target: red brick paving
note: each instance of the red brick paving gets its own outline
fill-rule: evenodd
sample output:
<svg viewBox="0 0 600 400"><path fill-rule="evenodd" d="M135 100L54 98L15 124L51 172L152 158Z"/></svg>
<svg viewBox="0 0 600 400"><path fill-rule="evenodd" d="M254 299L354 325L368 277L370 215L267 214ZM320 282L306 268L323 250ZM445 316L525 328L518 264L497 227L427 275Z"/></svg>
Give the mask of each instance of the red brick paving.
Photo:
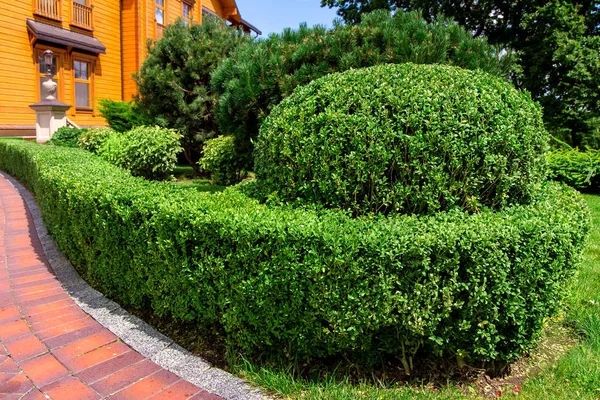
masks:
<svg viewBox="0 0 600 400"><path fill-rule="evenodd" d="M0 175L0 399L91 399L165 399L169 400L190 399L212 400L220 398L182 379L147 359L124 344L117 337L80 309L64 290L49 268L31 218L20 195L6 179Z"/></svg>

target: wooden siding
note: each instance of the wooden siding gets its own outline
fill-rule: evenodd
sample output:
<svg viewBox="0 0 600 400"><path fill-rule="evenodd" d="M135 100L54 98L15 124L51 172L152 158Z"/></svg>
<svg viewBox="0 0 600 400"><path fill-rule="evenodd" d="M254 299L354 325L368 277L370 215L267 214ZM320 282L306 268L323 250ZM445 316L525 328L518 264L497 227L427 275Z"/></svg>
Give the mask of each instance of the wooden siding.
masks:
<svg viewBox="0 0 600 400"><path fill-rule="evenodd" d="M202 5L213 11L218 14L218 15L223 17L223 7L221 3L217 0L202 0Z"/></svg>
<svg viewBox="0 0 600 400"><path fill-rule="evenodd" d="M28 106L37 101L36 96L37 90L35 65L33 53L29 40L26 24L26 19L32 17L32 2L17 2L9 1L3 3L0 9L0 40L2 47L0 54L0 125L35 125L35 114Z"/></svg>
<svg viewBox="0 0 600 400"><path fill-rule="evenodd" d="M75 104L73 58L89 62L91 67L91 110L71 108L67 116L80 126L94 126L105 125L105 121L98 113L97 109L99 100L106 99L130 101L136 92L135 83L131 77L139 69L147 55L147 40L156 40L155 0L89 0L88 4L93 6L92 21L93 31L72 25L72 0L60 0L60 20L50 19L34 14L34 0L4 1L0 11L0 42L2 46L0 53L0 132L15 134L15 126L29 129L35 125L35 114L28 106L40 100L39 85L40 74L37 56L49 47L56 53L60 61L58 68L59 100L71 105ZM96 57L59 46L54 47L43 44L34 44L28 32L26 22L29 18L79 33L96 37L106 48L106 53ZM195 0L192 11L192 21L202 23L202 5L222 16L224 11L221 0ZM165 20L167 24L172 23L182 16L182 0L165 0Z"/></svg>
<svg viewBox="0 0 600 400"><path fill-rule="evenodd" d="M138 71L141 65L141 48L143 45L140 40L140 25L138 15L140 11L137 0L123 0L122 19L122 40L123 62L123 100L130 101L136 92L136 86L134 80L130 77Z"/></svg>
<svg viewBox="0 0 600 400"><path fill-rule="evenodd" d="M60 7L61 21L50 20L33 14L33 0L25 0L17 2L6 2L0 9L0 40L4 45L0 55L0 130L8 131L9 125L33 126L35 122L35 114L28 106L40 100L38 64L36 54L49 48L57 54L60 60L58 68L59 100L71 105L75 103L73 75L73 56L92 62L92 81L91 90L93 111L84 111L71 108L67 115L76 123L83 126L94 126L106 124L103 118L98 115L97 108L98 100L106 98L117 100L122 100L122 85L120 27L120 0L91 0L94 7L92 21L94 31L71 27L72 0L61 0ZM106 46L106 54L92 57L62 48L39 44L32 45L26 24L27 19L32 19L84 34L92 35Z"/></svg>

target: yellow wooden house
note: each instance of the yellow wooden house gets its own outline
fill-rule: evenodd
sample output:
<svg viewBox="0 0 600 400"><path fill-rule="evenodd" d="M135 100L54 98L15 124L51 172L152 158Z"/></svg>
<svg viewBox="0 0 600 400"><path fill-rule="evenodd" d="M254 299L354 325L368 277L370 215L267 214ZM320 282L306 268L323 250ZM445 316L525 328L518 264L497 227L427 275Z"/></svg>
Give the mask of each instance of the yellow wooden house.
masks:
<svg viewBox="0 0 600 400"><path fill-rule="evenodd" d="M240 26L247 32L261 33L243 19L234 0L0 0L0 136L35 136L35 112L28 107L45 97L41 84L45 79L45 68L40 57L44 51L49 49L54 52L55 81L58 85L57 100L72 105L66 116L78 126L96 126L105 125L105 120L98 114L97 103L102 99L130 101L137 90L131 75L139 69L146 56L147 39L158 40L165 26L180 18L187 22L201 22L204 15L210 14L217 15L234 25Z"/></svg>

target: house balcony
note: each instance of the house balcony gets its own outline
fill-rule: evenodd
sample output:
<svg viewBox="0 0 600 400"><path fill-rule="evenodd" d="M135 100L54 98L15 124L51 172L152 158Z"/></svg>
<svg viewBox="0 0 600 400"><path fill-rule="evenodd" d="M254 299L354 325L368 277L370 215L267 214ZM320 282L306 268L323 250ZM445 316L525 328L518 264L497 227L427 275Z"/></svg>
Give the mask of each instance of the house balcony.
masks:
<svg viewBox="0 0 600 400"><path fill-rule="evenodd" d="M47 18L60 21L61 19L60 9L61 1L59 0L34 0L34 14Z"/></svg>
<svg viewBox="0 0 600 400"><path fill-rule="evenodd" d="M72 1L72 14L71 25L84 29L89 30L93 30L92 17L92 7L82 4L76 1Z"/></svg>

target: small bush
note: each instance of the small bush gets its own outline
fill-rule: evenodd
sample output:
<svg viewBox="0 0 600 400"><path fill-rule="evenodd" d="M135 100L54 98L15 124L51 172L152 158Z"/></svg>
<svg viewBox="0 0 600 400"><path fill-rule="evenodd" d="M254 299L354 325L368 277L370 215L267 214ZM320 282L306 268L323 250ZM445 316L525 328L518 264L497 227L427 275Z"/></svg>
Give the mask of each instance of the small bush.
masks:
<svg viewBox="0 0 600 400"><path fill-rule="evenodd" d="M216 138L208 140L205 144L203 150L203 156L198 163L203 170L211 173L213 184L218 185L230 185L241 181L246 175L243 166L239 165L239 159L236 154L235 139L230 136L221 136Z"/></svg>
<svg viewBox="0 0 600 400"><path fill-rule="evenodd" d="M274 109L263 125L256 144L255 173L265 195L276 192L280 199L289 202L301 201L349 210L358 215L366 213L431 213L457 207L474 213L484 207L496 208L528 201L538 190L546 175L545 159L548 137L543 125L541 108L527 94L519 92L508 83L484 73L439 65L400 64L379 66L329 75L297 90Z"/></svg>
<svg viewBox="0 0 600 400"><path fill-rule="evenodd" d="M96 287L125 306L152 310L160 315L217 328L224 333L232 351L299 362L325 357L362 355L378 361L387 353L410 361L411 355L463 356L467 360L513 360L532 346L546 319L557 312L579 261L589 226L589 214L584 200L575 190L555 182L542 186L529 204L472 214L456 210L431 216L400 216L384 218L350 218L339 212L264 206L244 196L235 188L216 194L182 192L169 183L144 181L82 151L7 139L0 140L0 169L14 175L33 189L50 234L84 277Z"/></svg>
<svg viewBox="0 0 600 400"><path fill-rule="evenodd" d="M106 140L117 132L110 128L90 128L80 136L77 143L77 147L84 149L93 153L97 153L99 149Z"/></svg>
<svg viewBox="0 0 600 400"><path fill-rule="evenodd" d="M130 102L116 101L105 99L99 102L100 106L99 108L100 114L104 117L111 128L118 132L125 132L139 126L149 125L150 121L134 109L133 103Z"/></svg>
<svg viewBox="0 0 600 400"><path fill-rule="evenodd" d="M172 171L176 164L178 153L182 151L180 144L181 137L176 131L158 127L139 127L120 135L110 135L104 142L97 152L101 157L113 164L128 170L135 176L140 176L150 179L163 179Z"/></svg>
<svg viewBox="0 0 600 400"><path fill-rule="evenodd" d="M550 171L549 177L556 180L564 182L573 187L580 190L591 189L596 189L600 187L600 150L594 150L590 149L584 152L574 149L560 149L547 153L547 159Z"/></svg>
<svg viewBox="0 0 600 400"><path fill-rule="evenodd" d="M58 146L67 147L77 147L78 140L82 134L86 132L86 129L81 129L64 126L58 129L47 143Z"/></svg>

